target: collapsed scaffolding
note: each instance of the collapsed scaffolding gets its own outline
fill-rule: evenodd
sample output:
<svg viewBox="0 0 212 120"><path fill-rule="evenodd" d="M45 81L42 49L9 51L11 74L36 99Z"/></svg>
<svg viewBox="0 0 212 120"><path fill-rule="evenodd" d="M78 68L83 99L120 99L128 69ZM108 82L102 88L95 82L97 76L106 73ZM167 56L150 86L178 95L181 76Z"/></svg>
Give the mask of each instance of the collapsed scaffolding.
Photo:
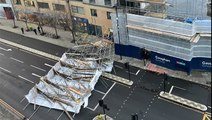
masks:
<svg viewBox="0 0 212 120"><path fill-rule="evenodd" d="M53 109L64 110L70 119L73 119L67 112L79 113L82 105L85 108L88 104L88 100L91 95L91 93L95 86L99 78L104 71L111 72L113 65L113 42L106 40L101 40L96 42L79 45L74 47L70 52L64 53L60 59L50 70L46 75L40 78L40 82L33 87L25 97L26 97L29 103L36 105L47 107Z"/></svg>

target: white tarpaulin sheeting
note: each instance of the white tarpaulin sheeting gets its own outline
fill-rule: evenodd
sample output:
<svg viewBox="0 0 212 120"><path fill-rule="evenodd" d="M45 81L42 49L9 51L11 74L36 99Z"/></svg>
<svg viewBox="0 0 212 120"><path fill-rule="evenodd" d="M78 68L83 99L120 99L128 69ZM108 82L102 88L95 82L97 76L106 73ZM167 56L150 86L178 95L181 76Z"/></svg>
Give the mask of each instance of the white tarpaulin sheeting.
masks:
<svg viewBox="0 0 212 120"><path fill-rule="evenodd" d="M66 54L65 52L59 62L57 62L47 74L46 76L42 77L40 82L33 87L25 97L26 97L29 102L30 103L54 109L64 110L64 107L67 111L75 113L79 113L82 105L85 107L88 105L88 99L91 95L91 91L92 91L102 73L102 71L111 71L113 66L113 62L107 62L103 64L99 67L98 63L94 60L93 61L77 59L75 58L68 58Z"/></svg>

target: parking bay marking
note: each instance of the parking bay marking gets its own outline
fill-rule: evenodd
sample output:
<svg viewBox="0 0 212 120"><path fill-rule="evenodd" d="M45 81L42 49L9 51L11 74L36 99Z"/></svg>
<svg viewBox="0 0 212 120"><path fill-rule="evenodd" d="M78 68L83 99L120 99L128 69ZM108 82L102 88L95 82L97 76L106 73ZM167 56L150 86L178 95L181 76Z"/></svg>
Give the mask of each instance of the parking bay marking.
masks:
<svg viewBox="0 0 212 120"><path fill-rule="evenodd" d="M139 69L136 73L137 76L140 71Z"/></svg>
<svg viewBox="0 0 212 120"><path fill-rule="evenodd" d="M118 65L113 65L118 68L122 69L124 68Z"/></svg>
<svg viewBox="0 0 212 120"><path fill-rule="evenodd" d="M41 71L45 72L47 71L43 69L33 65L29 65L32 67L36 69L41 70Z"/></svg>
<svg viewBox="0 0 212 120"><path fill-rule="evenodd" d="M34 84L34 82L26 78L19 75L18 76L18 77L24 80Z"/></svg>
<svg viewBox="0 0 212 120"><path fill-rule="evenodd" d="M9 58L20 63L24 63L24 62L15 58L11 57Z"/></svg>
<svg viewBox="0 0 212 120"><path fill-rule="evenodd" d="M44 65L52 68L53 66L46 63Z"/></svg>
<svg viewBox="0 0 212 120"><path fill-rule="evenodd" d="M102 101L112 89L116 84L116 82L113 83L113 84L105 94L102 98ZM86 108L92 111L95 111L99 105L99 103L94 107L96 108L91 109L93 108L87 107Z"/></svg>
<svg viewBox="0 0 212 120"><path fill-rule="evenodd" d="M0 67L0 69L9 73L10 73L12 72L4 68Z"/></svg>
<svg viewBox="0 0 212 120"><path fill-rule="evenodd" d="M103 92L95 89L93 90L101 94L105 95L106 93Z"/></svg>
<svg viewBox="0 0 212 120"><path fill-rule="evenodd" d="M186 89L176 86L172 86L169 92L170 95L172 91L173 91L174 87L180 89L180 90L184 90L185 92Z"/></svg>
<svg viewBox="0 0 212 120"><path fill-rule="evenodd" d="M32 73L32 75L40 78L43 77L34 73Z"/></svg>
<svg viewBox="0 0 212 120"><path fill-rule="evenodd" d="M7 51L12 51L12 49L7 49L0 47L0 50L3 50L9 52Z"/></svg>
<svg viewBox="0 0 212 120"><path fill-rule="evenodd" d="M4 56L3 52L2 54L1 52L0 55Z"/></svg>

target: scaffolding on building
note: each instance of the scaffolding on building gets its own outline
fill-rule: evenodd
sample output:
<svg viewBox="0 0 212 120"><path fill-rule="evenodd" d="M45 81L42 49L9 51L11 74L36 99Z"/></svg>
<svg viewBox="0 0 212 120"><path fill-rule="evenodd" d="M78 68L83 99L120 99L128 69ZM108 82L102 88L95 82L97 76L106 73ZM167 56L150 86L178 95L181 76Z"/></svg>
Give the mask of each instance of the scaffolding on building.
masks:
<svg viewBox="0 0 212 120"><path fill-rule="evenodd" d="M127 0L127 2L133 2L139 4L138 7L127 7L127 10L129 13L141 15L154 17L161 18L166 18L167 16L167 12L166 14L167 8L167 3L166 1L168 0Z"/></svg>
<svg viewBox="0 0 212 120"><path fill-rule="evenodd" d="M207 9L206 0L202 0L196 3L193 3L192 0L140 0L126 0L128 1L140 3L141 6L127 7L125 11L118 11L118 17L119 23L117 24L115 13L112 20L114 32L115 44L121 45L134 46L140 48L144 48L147 50L155 52L176 58L182 59L188 61L195 57L200 57L209 58L211 57L209 48L211 48L210 39L211 35L211 20L202 16L207 16L207 11L204 12L204 15L199 13L203 13L203 8L205 11ZM165 14L165 17L152 16L147 14L148 12L153 13L161 13ZM178 4L183 4L184 8L182 9L185 11L176 12L181 6ZM159 7L162 9L156 10L153 9L156 4L158 7L162 5L165 7ZM122 35L127 35L127 37L122 36L118 37L118 31ZM201 8L198 13L192 9L198 9L196 8ZM184 6L189 6L192 1L192 7L190 8ZM205 48L201 47L201 45L205 45ZM196 6L200 3L199 7ZM121 39L121 41L118 40Z"/></svg>

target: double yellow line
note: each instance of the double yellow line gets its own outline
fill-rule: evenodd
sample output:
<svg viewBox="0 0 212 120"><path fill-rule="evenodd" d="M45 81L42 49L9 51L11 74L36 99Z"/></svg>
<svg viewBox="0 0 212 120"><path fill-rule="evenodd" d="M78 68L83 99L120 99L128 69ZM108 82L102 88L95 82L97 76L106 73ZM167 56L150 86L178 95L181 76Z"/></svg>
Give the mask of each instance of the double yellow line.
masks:
<svg viewBox="0 0 212 120"><path fill-rule="evenodd" d="M0 105L5 108L5 109L9 111L13 114L14 114L21 119L25 118L25 116L16 110L4 101L1 99L0 100Z"/></svg>

